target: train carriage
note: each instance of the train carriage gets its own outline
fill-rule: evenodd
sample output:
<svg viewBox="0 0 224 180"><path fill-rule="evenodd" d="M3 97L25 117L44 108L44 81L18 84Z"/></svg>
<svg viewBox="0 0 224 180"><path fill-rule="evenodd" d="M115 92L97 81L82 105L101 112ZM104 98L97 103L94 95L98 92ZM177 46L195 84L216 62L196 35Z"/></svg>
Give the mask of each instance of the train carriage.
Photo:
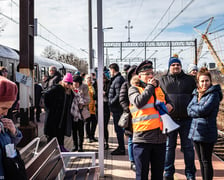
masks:
<svg viewBox="0 0 224 180"><path fill-rule="evenodd" d="M65 63L60 62L55 60L43 57L37 56L35 56L34 59L34 79L40 82L43 76L48 74L49 67L54 65L63 76L66 72L71 72L73 75L78 69L72 65ZM11 48L6 46L0 45L0 66L4 66L7 68L8 72L8 78L13 81L15 82L15 74L18 68L19 60L19 52Z"/></svg>

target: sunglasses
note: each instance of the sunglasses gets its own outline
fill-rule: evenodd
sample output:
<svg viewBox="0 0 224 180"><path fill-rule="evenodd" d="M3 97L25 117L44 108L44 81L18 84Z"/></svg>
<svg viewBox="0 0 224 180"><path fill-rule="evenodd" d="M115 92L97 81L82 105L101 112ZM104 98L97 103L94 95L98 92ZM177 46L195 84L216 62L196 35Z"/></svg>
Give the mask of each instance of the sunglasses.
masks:
<svg viewBox="0 0 224 180"><path fill-rule="evenodd" d="M73 83L69 82L65 82L69 85L73 85Z"/></svg>

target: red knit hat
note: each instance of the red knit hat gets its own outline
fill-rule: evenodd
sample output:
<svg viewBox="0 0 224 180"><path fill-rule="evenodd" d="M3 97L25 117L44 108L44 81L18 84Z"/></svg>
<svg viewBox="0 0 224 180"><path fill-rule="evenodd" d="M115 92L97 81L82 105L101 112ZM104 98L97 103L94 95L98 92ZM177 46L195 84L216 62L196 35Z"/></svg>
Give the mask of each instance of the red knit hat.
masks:
<svg viewBox="0 0 224 180"><path fill-rule="evenodd" d="M17 87L15 83L2 76L0 76L0 102L15 101L17 97L17 93L18 91Z"/></svg>

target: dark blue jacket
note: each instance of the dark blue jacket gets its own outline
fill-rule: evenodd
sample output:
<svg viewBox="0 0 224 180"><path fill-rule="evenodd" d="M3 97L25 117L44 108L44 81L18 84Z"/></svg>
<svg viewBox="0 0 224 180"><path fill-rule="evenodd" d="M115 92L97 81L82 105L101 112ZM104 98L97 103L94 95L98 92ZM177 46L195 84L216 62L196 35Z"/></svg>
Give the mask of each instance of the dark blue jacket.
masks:
<svg viewBox="0 0 224 180"><path fill-rule="evenodd" d="M123 112L123 110L119 102L119 98L120 92L121 87L125 80L124 81L123 75L122 77L120 72L115 75L115 76L111 78L111 83L110 85L108 97L109 101L109 107L111 112Z"/></svg>
<svg viewBox="0 0 224 180"><path fill-rule="evenodd" d="M199 102L198 101L198 93L196 88L193 92L193 98L187 107L188 115L193 118L190 130L189 135L188 137L194 141L211 143L212 142L216 142L217 138L217 130L216 119L219 108L220 101L221 101L223 96L221 90L220 85L214 85L209 88L201 98Z"/></svg>

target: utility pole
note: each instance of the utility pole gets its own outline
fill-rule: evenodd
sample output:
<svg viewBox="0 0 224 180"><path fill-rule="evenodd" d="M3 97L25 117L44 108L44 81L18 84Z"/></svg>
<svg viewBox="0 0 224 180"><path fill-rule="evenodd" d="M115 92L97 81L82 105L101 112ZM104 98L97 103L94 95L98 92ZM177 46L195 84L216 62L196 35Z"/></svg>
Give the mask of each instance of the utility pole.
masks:
<svg viewBox="0 0 224 180"><path fill-rule="evenodd" d="M21 119L19 128L23 134L23 138L21 142L20 141L20 146L24 146L30 142L34 137L38 136L37 131L38 133L38 126L34 122L33 102L34 97L33 74L34 64L34 0L20 0L20 5L19 9L20 17L20 36L19 40L20 48L20 57L19 72L22 77L23 81L19 81L20 85L20 113ZM31 107L29 106L30 101L30 97L32 97ZM31 79L30 83L27 82Z"/></svg>
<svg viewBox="0 0 224 180"><path fill-rule="evenodd" d="M92 0L88 0L88 11L89 17L88 15L89 19L89 58L88 65L89 63L88 73L90 74L93 67L93 56L92 41Z"/></svg>
<svg viewBox="0 0 224 180"><path fill-rule="evenodd" d="M134 28L132 27L134 26L130 26L131 21L129 19L128 21L128 26L125 26L125 29L128 29L128 42L130 42L130 29Z"/></svg>

